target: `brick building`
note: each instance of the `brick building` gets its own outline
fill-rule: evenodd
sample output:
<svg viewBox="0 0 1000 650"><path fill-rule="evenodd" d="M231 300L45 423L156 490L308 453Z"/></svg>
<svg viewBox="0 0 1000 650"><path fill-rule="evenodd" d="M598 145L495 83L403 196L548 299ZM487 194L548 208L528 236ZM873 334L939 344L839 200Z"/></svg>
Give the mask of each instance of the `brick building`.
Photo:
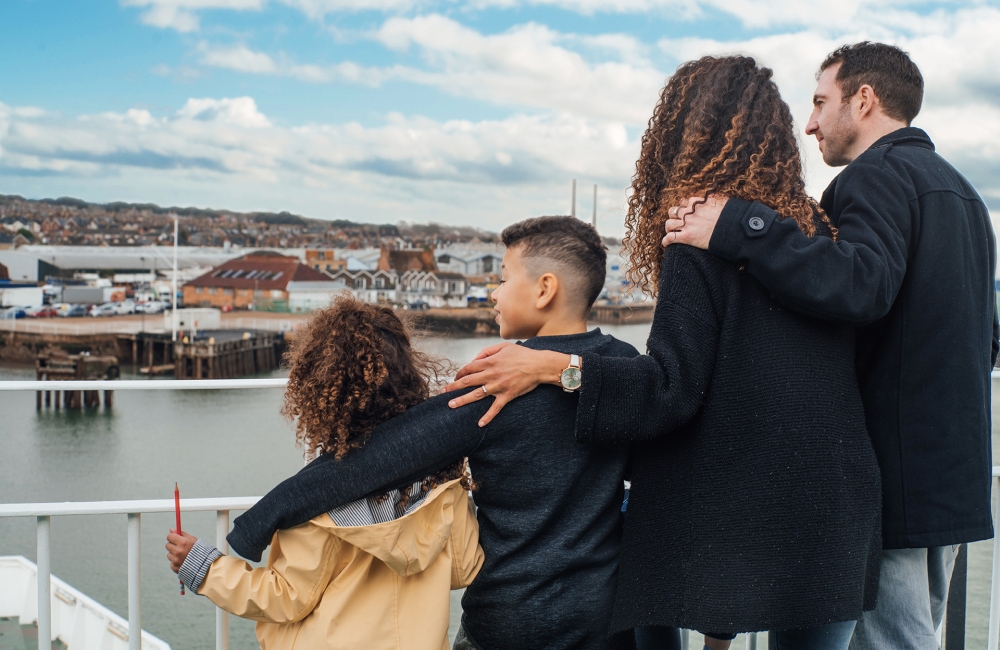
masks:
<svg viewBox="0 0 1000 650"><path fill-rule="evenodd" d="M231 260L214 268L209 272L184 284L183 289L184 305L191 306L244 309L252 308L265 310L288 311L288 282L330 282L329 276L299 262L298 258L262 251Z"/></svg>

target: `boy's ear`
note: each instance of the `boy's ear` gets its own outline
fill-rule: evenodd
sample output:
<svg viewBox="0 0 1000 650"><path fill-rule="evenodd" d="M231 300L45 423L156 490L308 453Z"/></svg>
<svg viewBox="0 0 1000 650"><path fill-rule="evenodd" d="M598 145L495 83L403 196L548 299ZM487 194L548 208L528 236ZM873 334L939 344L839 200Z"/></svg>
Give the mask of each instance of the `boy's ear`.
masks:
<svg viewBox="0 0 1000 650"><path fill-rule="evenodd" d="M545 273L539 277L536 284L537 290L537 295L535 308L542 311L552 304L560 288L560 283L558 277L551 273Z"/></svg>

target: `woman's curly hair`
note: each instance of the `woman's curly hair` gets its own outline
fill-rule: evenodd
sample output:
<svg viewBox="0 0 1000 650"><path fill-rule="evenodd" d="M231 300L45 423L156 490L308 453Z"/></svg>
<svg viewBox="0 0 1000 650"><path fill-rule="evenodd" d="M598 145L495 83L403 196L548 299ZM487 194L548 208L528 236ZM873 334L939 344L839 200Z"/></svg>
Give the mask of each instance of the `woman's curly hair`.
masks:
<svg viewBox="0 0 1000 650"><path fill-rule="evenodd" d="M835 237L836 231L816 202L806 194L800 157L789 108L781 98L770 69L758 66L754 59L744 56L706 57L681 65L664 87L641 142L641 151L628 200L624 245L630 256L629 279L645 293L656 295L663 252L661 245L667 210L695 195L704 199L713 194L762 202L783 217L794 219L808 236L817 234L817 219L824 224L823 230Z"/></svg>
<svg viewBox="0 0 1000 650"><path fill-rule="evenodd" d="M328 307L315 311L305 327L292 338L284 359L289 367L288 383L281 412L288 419L296 421L296 438L310 456L320 453L332 454L339 459L352 450L360 448L376 426L428 398L431 385L448 376L451 365L413 348L410 331L391 308L361 302L346 294L336 298ZM474 488L463 460L425 478L423 488L428 490L441 483L461 477L467 490ZM405 507L409 492L403 487L404 495L399 507Z"/></svg>

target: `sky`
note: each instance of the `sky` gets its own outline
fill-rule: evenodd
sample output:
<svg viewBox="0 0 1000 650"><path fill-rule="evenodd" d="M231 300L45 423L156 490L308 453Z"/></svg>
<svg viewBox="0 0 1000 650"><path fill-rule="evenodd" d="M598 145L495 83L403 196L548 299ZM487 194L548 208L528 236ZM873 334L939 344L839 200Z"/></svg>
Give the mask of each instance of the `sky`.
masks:
<svg viewBox="0 0 1000 650"><path fill-rule="evenodd" d="M905 0L517 0L171 0L3 0L0 9L0 193L36 198L71 196L94 202L125 201L252 211L288 211L309 217L383 223L405 221L476 225L491 230L530 216L569 213L572 179L578 179L577 214L589 218L598 184L598 228L608 235L621 235L626 197L643 132L661 88L679 63L708 54L748 53L774 70L774 77L797 122L810 192L817 197L838 171L823 165L814 139L803 133L819 63L837 46L866 39L894 43L908 51L925 76L925 105L913 124L928 131L940 152L971 180L996 215L1000 209L1000 1L912 2Z"/></svg>

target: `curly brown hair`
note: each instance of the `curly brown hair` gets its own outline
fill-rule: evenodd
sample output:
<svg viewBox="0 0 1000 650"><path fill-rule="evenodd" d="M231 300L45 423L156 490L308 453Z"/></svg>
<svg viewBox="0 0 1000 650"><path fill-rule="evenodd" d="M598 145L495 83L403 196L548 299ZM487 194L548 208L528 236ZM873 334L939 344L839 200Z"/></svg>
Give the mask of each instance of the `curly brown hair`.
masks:
<svg viewBox="0 0 1000 650"><path fill-rule="evenodd" d="M412 345L411 331L391 308L361 302L346 294L336 298L328 307L315 311L305 327L292 338L284 358L290 370L281 413L290 420L295 420L297 442L312 456L317 452L334 455L338 460L350 451L361 447L376 426L428 398L431 383L448 376L452 366L446 362L418 351ZM474 487L463 460L424 478L423 489L428 490L444 482L461 477L467 490ZM409 494L404 486L399 507L405 507Z"/></svg>
<svg viewBox="0 0 1000 650"><path fill-rule="evenodd" d="M694 195L704 199L713 194L762 202L783 217L795 219L802 231L811 237L817 233L816 219L822 220L833 237L837 233L814 199L807 195L790 110L781 98L770 69L759 66L753 58L744 56L708 57L682 64L664 87L641 142L641 151L628 200L624 245L630 256L629 279L645 293L656 295L663 252L661 245L667 210Z"/></svg>

